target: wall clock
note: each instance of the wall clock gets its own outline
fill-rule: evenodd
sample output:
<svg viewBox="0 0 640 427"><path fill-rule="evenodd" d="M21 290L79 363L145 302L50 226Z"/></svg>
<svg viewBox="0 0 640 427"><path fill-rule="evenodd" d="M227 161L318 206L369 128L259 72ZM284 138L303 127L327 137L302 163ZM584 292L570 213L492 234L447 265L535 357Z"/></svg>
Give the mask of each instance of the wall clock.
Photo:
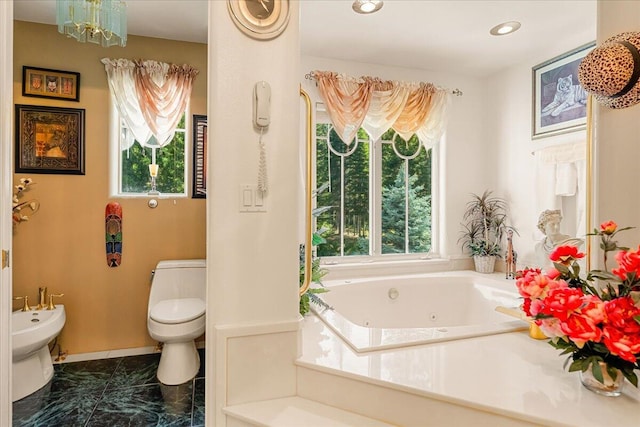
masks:
<svg viewBox="0 0 640 427"><path fill-rule="evenodd" d="M281 34L284 30L289 20L290 13L289 6L289 0L227 0L229 13L237 27L246 34L253 38L264 40L274 38Z"/></svg>

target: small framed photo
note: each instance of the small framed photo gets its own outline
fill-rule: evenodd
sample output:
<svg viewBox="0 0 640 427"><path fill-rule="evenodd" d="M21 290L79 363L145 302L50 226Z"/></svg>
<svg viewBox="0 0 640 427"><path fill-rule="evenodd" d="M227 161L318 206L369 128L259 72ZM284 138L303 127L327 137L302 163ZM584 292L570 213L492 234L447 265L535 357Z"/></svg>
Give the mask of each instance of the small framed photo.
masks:
<svg viewBox="0 0 640 427"><path fill-rule="evenodd" d="M207 172L206 168L207 162L207 115L193 115L193 183L192 198L206 198L206 182Z"/></svg>
<svg viewBox="0 0 640 427"><path fill-rule="evenodd" d="M60 99L79 102L80 74L76 72L64 71L23 66L22 96L27 96Z"/></svg>
<svg viewBox="0 0 640 427"><path fill-rule="evenodd" d="M17 104L15 108L16 126L15 173L68 174L85 175L84 135L85 131L85 109L60 108Z"/></svg>
<svg viewBox="0 0 640 427"><path fill-rule="evenodd" d="M586 107L588 95L578 81L578 68L581 61L595 46L595 41L535 66L532 70L533 80L532 138L535 139L583 129L586 123Z"/></svg>

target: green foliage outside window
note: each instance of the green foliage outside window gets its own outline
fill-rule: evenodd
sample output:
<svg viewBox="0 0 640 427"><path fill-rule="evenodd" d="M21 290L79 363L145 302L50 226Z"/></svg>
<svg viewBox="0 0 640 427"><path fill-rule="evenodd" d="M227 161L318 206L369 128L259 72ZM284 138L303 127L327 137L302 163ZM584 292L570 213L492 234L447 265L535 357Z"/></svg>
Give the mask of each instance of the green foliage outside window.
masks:
<svg viewBox="0 0 640 427"><path fill-rule="evenodd" d="M359 129L357 147L354 151L355 141L348 146L343 143L329 124L316 124L316 174L317 186L329 184L329 191L317 195L316 206L330 206L334 208L317 216L317 229L328 229L323 235L327 242L317 248L318 256L340 256L342 248L344 256L355 255L369 255L371 242L369 218L370 195L374 189L370 189L370 148L372 144L365 130ZM407 142L390 129L381 138L382 149L381 192L382 228L381 233L382 253L411 253L428 252L431 248L431 150L426 151L414 134ZM328 139L336 152L343 153L352 153L342 158L328 149ZM398 156L391 145L391 140L395 140L395 148L402 157ZM409 176L408 186L405 188L405 169ZM344 218L341 218L341 203L343 203ZM407 220L405 213L407 209L409 216ZM409 239L405 238L407 228Z"/></svg>
<svg viewBox="0 0 640 427"><path fill-rule="evenodd" d="M183 194L185 190L185 115L183 115L172 142L162 148L156 149L156 162L159 166L158 176L156 180L156 185L158 192L166 194ZM152 148L142 147L137 141L129 149L121 152L121 193L147 193L151 188L151 180L148 167L152 159Z"/></svg>

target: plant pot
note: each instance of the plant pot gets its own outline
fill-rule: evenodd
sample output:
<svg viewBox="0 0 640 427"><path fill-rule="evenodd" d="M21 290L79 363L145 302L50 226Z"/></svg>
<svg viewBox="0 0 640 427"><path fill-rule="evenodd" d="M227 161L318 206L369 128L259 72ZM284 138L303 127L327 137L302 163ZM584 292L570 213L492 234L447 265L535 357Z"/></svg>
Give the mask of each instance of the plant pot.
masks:
<svg viewBox="0 0 640 427"><path fill-rule="evenodd" d="M474 258L475 269L477 272L484 273L494 273L495 261L496 257L492 256L484 256L474 255L473 260Z"/></svg>

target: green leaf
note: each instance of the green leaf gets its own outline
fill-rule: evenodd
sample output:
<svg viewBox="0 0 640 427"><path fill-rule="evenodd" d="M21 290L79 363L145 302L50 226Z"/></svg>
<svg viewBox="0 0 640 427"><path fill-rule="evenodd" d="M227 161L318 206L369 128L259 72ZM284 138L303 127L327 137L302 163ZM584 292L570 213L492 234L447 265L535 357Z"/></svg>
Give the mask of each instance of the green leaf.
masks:
<svg viewBox="0 0 640 427"><path fill-rule="evenodd" d="M597 363L592 363L592 372L595 379L604 384L604 380L603 375L600 364L596 362ZM592 358L587 359L588 360Z"/></svg>
<svg viewBox="0 0 640 427"><path fill-rule="evenodd" d="M622 369L622 372L626 379L637 388L638 386L638 380L637 376L633 370L634 369Z"/></svg>
<svg viewBox="0 0 640 427"><path fill-rule="evenodd" d="M326 242L326 239L316 233L313 233L312 238L312 245L315 246Z"/></svg>

